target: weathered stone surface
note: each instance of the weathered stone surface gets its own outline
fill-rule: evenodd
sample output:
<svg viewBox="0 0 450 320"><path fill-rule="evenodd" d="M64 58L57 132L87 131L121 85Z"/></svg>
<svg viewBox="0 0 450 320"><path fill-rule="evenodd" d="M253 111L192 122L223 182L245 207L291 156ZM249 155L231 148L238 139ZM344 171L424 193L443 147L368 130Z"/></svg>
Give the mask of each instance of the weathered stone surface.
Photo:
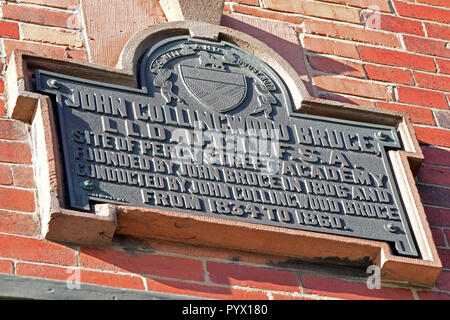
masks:
<svg viewBox="0 0 450 320"><path fill-rule="evenodd" d="M208 0L180 0L176 1L170 0L161 0L160 3L169 22L174 21L193 21L209 23L215 25L219 25L221 20L223 10L224 0L218 0L214 1Z"/></svg>
<svg viewBox="0 0 450 320"><path fill-rule="evenodd" d="M90 62L100 65L107 66L115 66L120 55L122 49L125 44L133 34L148 26L155 24L164 23L166 20L157 0L129 0L125 1L109 0L83 0L82 4L84 19L86 22L86 31L89 48L90 58Z"/></svg>

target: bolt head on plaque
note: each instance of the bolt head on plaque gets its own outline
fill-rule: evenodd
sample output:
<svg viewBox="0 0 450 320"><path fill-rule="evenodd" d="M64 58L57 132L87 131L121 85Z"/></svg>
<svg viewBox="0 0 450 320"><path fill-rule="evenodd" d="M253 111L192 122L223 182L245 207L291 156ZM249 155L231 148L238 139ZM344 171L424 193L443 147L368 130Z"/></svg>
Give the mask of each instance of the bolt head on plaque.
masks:
<svg viewBox="0 0 450 320"><path fill-rule="evenodd" d="M57 89L61 86L60 85L57 81L58 80L53 79L49 79L47 82L47 83L50 88Z"/></svg>
<svg viewBox="0 0 450 320"><path fill-rule="evenodd" d="M384 224L386 225L384 226L386 230L392 233L396 233L398 230L398 226L397 228L394 224L390 223L386 223L388 224Z"/></svg>
<svg viewBox="0 0 450 320"><path fill-rule="evenodd" d="M376 133L376 137L380 140L383 141L387 141L389 139L389 135L388 135L384 132L382 131L380 131Z"/></svg>
<svg viewBox="0 0 450 320"><path fill-rule="evenodd" d="M80 183L81 188L83 188L85 190L90 191L94 190L95 187L93 182L89 180L85 180Z"/></svg>

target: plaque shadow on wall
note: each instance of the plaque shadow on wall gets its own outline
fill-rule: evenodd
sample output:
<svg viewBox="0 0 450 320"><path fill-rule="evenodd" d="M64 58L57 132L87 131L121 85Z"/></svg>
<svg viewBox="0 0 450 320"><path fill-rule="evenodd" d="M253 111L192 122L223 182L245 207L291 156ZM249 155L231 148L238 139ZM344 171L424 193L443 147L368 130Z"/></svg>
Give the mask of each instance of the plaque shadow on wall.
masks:
<svg viewBox="0 0 450 320"><path fill-rule="evenodd" d="M300 43L297 33L294 28L281 22L257 19L246 16L236 16L224 15L222 18L221 25L237 30L245 30L245 33L273 48L277 48L277 52L283 59L287 61L290 65L300 77L305 85L309 95L313 94L310 78L308 77L306 65L304 50Z"/></svg>
<svg viewBox="0 0 450 320"><path fill-rule="evenodd" d="M354 106L310 97L296 71L274 51L256 39L233 29L194 22L176 22L150 27L138 33L125 45L117 68L105 68L89 64L55 60L18 51L12 57L7 76L9 116L31 124L36 176L43 236L49 240L82 244L109 244L115 235L161 239L199 245L233 249L283 256L310 262L325 262L364 267L372 263L381 266L383 280L433 286L441 269L441 265L412 175L419 169L423 157L408 118L404 114ZM333 217L345 215L318 214L312 208L307 216L293 210L289 220L297 219L297 228L286 227L287 217L279 215L272 220L273 212L257 212L253 221L230 213L234 208L224 208L222 202L207 201L197 207L196 202L191 202L188 208L165 202L160 194L150 194L137 190L131 207L123 200L129 192L115 189L96 197L93 212L88 212L89 206L76 204L77 191L75 186L86 191L94 179L73 182L67 173L73 165L69 160L72 151L65 149L71 139L78 143L86 142L82 122L70 121L66 124L72 137L59 137L56 123L65 117L53 112L51 100L48 96L36 93L34 88L47 93L56 92L59 85L70 86L73 93L81 81L92 90L101 86L111 88L125 94L148 94L152 85L156 88L160 101L154 105L165 105L174 112L178 103L204 105L223 115L224 120L231 104L238 106L244 93L245 77L253 78L255 89L253 99L247 99L262 109L248 109L242 118L249 119L254 112L264 119L264 123L271 123L271 117L279 117L285 123L302 118L307 129L318 117L327 117L334 126L351 126L355 120L366 130L377 129L378 136L371 133L360 133L367 137L366 154L359 161L370 155L378 158L389 173L390 189L402 211L391 226L383 221L375 223L370 229L371 235L351 237L345 235L358 226L348 228ZM256 59L251 62L224 54L230 47L225 47L222 61L217 60L219 50L206 41L222 40ZM398 233L403 233L414 249L409 250L380 241L378 234ZM304 144L310 147L322 138L320 133L299 135L297 130L296 139L285 135L281 144ZM344 160L351 155L333 154L323 140L319 148L334 165L338 162L348 165L355 159ZM195 51L195 59L186 58L182 66L172 65L170 71L178 74L167 74L163 66L179 55L191 56ZM156 45L174 36L193 40L193 44L172 48L169 43ZM116 120L94 123L97 131L117 133ZM124 130L131 136L150 137L150 133L142 134L142 128L124 122ZM313 159L314 150L294 149L301 153L290 154L295 158L302 155L308 164L324 159ZM74 95L60 95L59 102L82 110ZM114 116L126 118L127 112L119 97L109 110L117 110ZM209 40L194 40L197 28L210 28L212 36ZM149 79L139 78L141 62L149 63ZM147 117L135 101L134 116L145 122ZM172 53L164 58L151 60L160 48ZM297 193L307 193L313 186L298 183ZM216 89L214 84L219 82L224 95L208 97ZM327 228L326 232L320 231L306 222L313 220ZM257 72L251 66L261 60L265 67ZM209 49L197 50L199 43L209 45ZM366 192L376 192L377 184L372 191L368 179ZM278 185L274 182L265 189L278 189ZM193 212L189 209L205 210L212 214ZM291 106L283 117L282 106ZM382 145L376 153L369 146ZM259 217L266 217L266 223L257 223ZM254 209L249 209L245 216L253 216ZM154 205L158 196L163 206ZM270 79L278 79L272 89ZM235 201L244 209L247 203ZM258 80L266 86L256 87ZM207 55L201 56L199 51L207 51ZM274 204L268 200L267 210ZM83 122L89 122L92 118L86 117ZM144 205L138 207L138 198ZM204 86L212 88L204 92ZM356 214L348 210L347 215Z"/></svg>
<svg viewBox="0 0 450 320"><path fill-rule="evenodd" d="M270 47L277 48L277 53L288 62L301 78L310 96L337 101L345 103L355 104L355 102L348 98L335 92L331 92L325 88L318 86L315 88L320 91L315 94L311 80L312 75L307 68L307 62L313 70L334 74L354 73L358 74L361 71L349 65L322 55L322 54L307 50L300 45L299 36L294 28L281 22L268 20L262 20L247 16L241 16L223 15L221 24L232 29L241 30L264 43ZM332 66L332 71L329 70L330 66Z"/></svg>

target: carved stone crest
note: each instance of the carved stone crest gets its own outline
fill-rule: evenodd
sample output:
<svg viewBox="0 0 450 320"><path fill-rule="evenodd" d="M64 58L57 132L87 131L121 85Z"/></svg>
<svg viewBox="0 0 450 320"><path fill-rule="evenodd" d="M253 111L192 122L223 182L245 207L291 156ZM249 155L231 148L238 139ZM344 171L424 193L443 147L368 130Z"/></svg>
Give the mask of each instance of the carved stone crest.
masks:
<svg viewBox="0 0 450 320"><path fill-rule="evenodd" d="M159 89L167 104L174 100L178 102L195 98L194 102L199 103L217 112L224 113L229 112L239 107L243 109L249 105L249 114L263 114L267 119L271 118L273 107L278 103L274 95L277 87L273 80L267 67L260 60L250 56L241 49L229 44L181 38L156 49L147 57L151 72L155 75L152 84Z"/></svg>

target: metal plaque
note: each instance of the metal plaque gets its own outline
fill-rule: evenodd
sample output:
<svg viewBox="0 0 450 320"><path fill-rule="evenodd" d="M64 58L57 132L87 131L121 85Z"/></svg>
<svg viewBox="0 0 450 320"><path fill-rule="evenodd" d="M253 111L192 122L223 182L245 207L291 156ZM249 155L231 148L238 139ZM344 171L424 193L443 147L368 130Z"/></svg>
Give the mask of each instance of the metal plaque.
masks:
<svg viewBox="0 0 450 320"><path fill-rule="evenodd" d="M98 202L171 210L205 216L382 241L392 244L397 254L411 256L419 255L385 150L402 148L394 127L354 122L294 113L289 92L277 73L259 59L230 43L198 40L182 36L167 39L149 50L141 60L139 74L140 89L95 82L39 70L35 74L36 91L55 96L60 138L63 149L69 205L74 209L89 210L90 204Z"/></svg>

